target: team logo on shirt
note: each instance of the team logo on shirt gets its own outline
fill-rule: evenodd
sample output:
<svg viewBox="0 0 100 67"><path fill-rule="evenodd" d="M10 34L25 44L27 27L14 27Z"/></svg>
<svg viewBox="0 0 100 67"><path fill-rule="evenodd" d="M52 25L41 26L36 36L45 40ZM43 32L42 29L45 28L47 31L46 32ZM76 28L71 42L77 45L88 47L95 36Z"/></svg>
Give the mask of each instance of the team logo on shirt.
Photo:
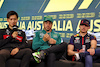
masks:
<svg viewBox="0 0 100 67"><path fill-rule="evenodd" d="M76 35L73 36L75 37L80 36L78 35L80 34L76 34Z"/></svg>
<svg viewBox="0 0 100 67"><path fill-rule="evenodd" d="M42 37L46 34L40 33L40 34L40 38L44 38Z"/></svg>
<svg viewBox="0 0 100 67"><path fill-rule="evenodd" d="M11 35L3 35L4 40L5 39L9 37Z"/></svg>
<svg viewBox="0 0 100 67"><path fill-rule="evenodd" d="M86 37L85 39L85 43L89 43L90 41L90 37Z"/></svg>
<svg viewBox="0 0 100 67"><path fill-rule="evenodd" d="M57 38L58 37L56 33L55 35L54 33L53 38Z"/></svg>
<svg viewBox="0 0 100 67"><path fill-rule="evenodd" d="M22 42L23 37L19 36L18 37L17 35L16 40L20 40L18 41Z"/></svg>
<svg viewBox="0 0 100 67"><path fill-rule="evenodd" d="M22 36L18 36L17 35L16 40L19 40L21 43L23 38ZM5 39L9 37L11 35L3 35L3 39Z"/></svg>
<svg viewBox="0 0 100 67"><path fill-rule="evenodd" d="M21 35L21 31L17 31L19 35Z"/></svg>
<svg viewBox="0 0 100 67"><path fill-rule="evenodd" d="M74 43L80 43L80 38L79 37L75 37Z"/></svg>
<svg viewBox="0 0 100 67"><path fill-rule="evenodd" d="M76 40L79 40L79 37L75 37Z"/></svg>
<svg viewBox="0 0 100 67"><path fill-rule="evenodd" d="M6 34L9 35L10 33L10 32L7 28L6 30Z"/></svg>

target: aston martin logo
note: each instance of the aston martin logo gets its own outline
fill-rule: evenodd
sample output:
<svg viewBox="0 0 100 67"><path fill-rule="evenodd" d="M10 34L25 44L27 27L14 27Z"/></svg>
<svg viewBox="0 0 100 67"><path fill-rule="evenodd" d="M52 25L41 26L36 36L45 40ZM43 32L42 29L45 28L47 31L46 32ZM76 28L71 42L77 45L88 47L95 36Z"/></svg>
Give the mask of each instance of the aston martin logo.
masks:
<svg viewBox="0 0 100 67"><path fill-rule="evenodd" d="M1 8L4 1L5 0L0 0L0 8Z"/></svg>
<svg viewBox="0 0 100 67"><path fill-rule="evenodd" d="M50 12L54 12L65 11L72 11L75 7L79 1L80 0L50 0L44 11L44 13ZM89 7L93 0L83 0L81 4L78 9L87 9Z"/></svg>

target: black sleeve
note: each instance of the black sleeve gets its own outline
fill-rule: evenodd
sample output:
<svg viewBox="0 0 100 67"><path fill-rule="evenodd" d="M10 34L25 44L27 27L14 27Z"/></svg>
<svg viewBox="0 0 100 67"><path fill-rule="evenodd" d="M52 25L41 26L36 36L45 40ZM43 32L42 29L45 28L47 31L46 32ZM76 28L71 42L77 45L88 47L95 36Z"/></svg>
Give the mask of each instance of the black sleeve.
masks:
<svg viewBox="0 0 100 67"><path fill-rule="evenodd" d="M25 32L22 32L22 38L23 36L22 44L19 46L18 47L19 49L23 49L24 48L28 45L26 41L27 41L26 38Z"/></svg>
<svg viewBox="0 0 100 67"><path fill-rule="evenodd" d="M10 42L13 38L10 34L9 37L5 39L4 40L5 29L0 29L0 47L4 46L5 45Z"/></svg>

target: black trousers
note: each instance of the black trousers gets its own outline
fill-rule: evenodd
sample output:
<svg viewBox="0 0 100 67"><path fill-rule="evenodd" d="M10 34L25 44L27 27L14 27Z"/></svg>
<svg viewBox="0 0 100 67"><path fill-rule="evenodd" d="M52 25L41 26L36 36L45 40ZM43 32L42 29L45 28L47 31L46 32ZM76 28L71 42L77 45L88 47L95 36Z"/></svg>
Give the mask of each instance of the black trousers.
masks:
<svg viewBox="0 0 100 67"><path fill-rule="evenodd" d="M55 61L60 59L67 49L68 44L64 42L58 45L53 46L45 50L42 50L47 53L47 55L44 61L45 61L45 67L54 67L54 65Z"/></svg>
<svg viewBox="0 0 100 67"><path fill-rule="evenodd" d="M32 51L32 50L28 48L24 48L26 49L20 49L18 53L16 55L12 56L10 56L10 51L6 49L4 49L0 50L0 67L5 67L6 60L11 57L18 59L21 59L21 63L20 67L29 67L30 58L32 57L32 53L31 55Z"/></svg>

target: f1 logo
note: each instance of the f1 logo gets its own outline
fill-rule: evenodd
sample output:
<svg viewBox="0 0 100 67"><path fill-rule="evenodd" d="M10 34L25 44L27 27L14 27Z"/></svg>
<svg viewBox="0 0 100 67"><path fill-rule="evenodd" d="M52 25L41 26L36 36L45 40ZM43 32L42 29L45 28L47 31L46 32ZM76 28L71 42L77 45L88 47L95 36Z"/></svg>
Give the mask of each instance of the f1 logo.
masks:
<svg viewBox="0 0 100 67"><path fill-rule="evenodd" d="M5 0L0 0L0 8L1 8L4 1Z"/></svg>

